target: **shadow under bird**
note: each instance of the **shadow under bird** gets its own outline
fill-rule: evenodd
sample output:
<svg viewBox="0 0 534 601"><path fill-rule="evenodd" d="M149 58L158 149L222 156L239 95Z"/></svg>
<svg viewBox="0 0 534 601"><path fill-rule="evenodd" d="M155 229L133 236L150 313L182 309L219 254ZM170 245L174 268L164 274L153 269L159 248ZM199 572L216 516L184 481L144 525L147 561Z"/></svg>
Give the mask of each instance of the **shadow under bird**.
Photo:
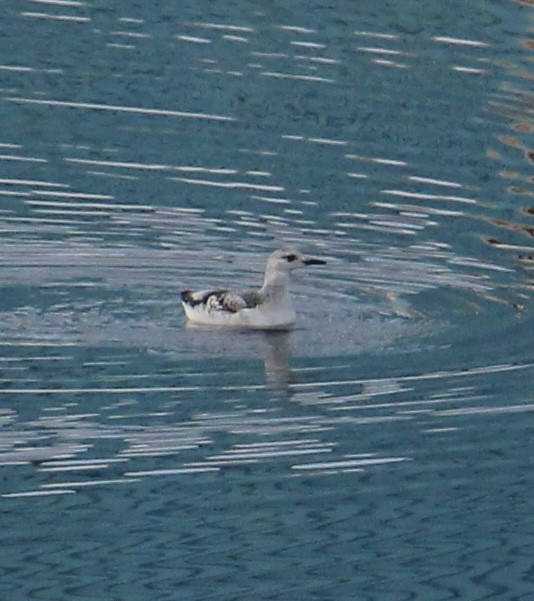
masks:
<svg viewBox="0 0 534 601"><path fill-rule="evenodd" d="M291 271L311 265L325 265L323 260L304 256L295 251L277 250L268 257L262 288L256 291L237 292L225 289L194 291L186 290L181 292L182 304L188 322L192 325L229 327L253 329L288 330L295 325L296 316L289 290L289 276Z"/></svg>

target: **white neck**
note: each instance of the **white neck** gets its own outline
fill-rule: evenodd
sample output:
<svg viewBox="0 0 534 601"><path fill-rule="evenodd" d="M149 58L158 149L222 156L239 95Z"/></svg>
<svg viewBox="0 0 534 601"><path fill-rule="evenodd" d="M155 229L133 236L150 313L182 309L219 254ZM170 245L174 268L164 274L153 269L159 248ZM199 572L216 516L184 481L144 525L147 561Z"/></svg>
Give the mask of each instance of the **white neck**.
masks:
<svg viewBox="0 0 534 601"><path fill-rule="evenodd" d="M267 271L264 280L260 293L264 298L272 300L279 300L288 295L289 274L287 272L275 270L277 271Z"/></svg>

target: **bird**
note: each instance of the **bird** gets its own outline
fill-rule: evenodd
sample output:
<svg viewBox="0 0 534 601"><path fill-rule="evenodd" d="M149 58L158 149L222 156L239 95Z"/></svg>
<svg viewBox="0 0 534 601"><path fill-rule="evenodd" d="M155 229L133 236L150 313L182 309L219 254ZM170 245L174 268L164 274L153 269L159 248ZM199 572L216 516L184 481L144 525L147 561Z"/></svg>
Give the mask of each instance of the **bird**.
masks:
<svg viewBox="0 0 534 601"><path fill-rule="evenodd" d="M296 315L289 291L289 276L291 271L311 265L326 265L324 260L305 256L296 251L283 249L277 249L268 258L262 287L258 290L251 290L243 292L236 292L229 289L214 289L197 291L185 290L181 292L182 305L189 325L225 327L264 330L290 330L295 326Z"/></svg>

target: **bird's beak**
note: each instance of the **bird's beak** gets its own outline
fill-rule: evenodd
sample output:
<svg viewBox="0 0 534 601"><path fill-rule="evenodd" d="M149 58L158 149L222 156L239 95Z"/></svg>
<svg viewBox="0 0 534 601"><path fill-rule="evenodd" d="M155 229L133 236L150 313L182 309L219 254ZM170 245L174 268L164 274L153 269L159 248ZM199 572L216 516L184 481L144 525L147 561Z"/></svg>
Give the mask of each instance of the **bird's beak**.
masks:
<svg viewBox="0 0 534 601"><path fill-rule="evenodd" d="M322 265L326 264L326 261L320 259L314 258L307 258L302 261L304 265Z"/></svg>

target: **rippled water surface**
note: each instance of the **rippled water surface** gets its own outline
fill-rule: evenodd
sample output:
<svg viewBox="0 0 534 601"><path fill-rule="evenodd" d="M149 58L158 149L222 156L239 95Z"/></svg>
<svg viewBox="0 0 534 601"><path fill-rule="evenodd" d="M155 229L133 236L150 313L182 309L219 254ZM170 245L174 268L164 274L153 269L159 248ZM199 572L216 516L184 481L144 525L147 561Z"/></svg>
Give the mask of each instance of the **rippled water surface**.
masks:
<svg viewBox="0 0 534 601"><path fill-rule="evenodd" d="M533 237L532 2L478 0L463 2L154 2L6 0L1 3L0 76L0 471L0 573L5 599L16 600L370 600L528 600L534 591L533 463ZM251 287L260 283L266 255L283 244L326 259L327 265L296 273L292 283L299 319L297 329L290 333L224 332L186 328L178 299L180 289L227 285Z"/></svg>

